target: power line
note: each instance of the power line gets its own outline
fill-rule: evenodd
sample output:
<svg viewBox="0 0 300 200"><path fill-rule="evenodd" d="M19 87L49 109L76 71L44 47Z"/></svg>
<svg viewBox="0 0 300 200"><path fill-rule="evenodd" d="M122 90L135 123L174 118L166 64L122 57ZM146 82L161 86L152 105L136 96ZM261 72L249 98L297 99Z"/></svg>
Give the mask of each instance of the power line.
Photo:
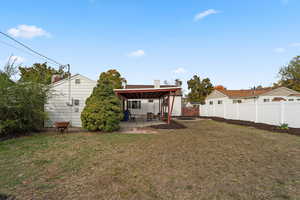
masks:
<svg viewBox="0 0 300 200"><path fill-rule="evenodd" d="M0 31L0 35L1 34L17 43L25 48L30 51L44 58L45 59L46 59L53 62L58 65L61 66L62 64L56 61L55 60L48 57L34 50L28 46L24 44L21 42L20 42L7 34Z"/></svg>
<svg viewBox="0 0 300 200"><path fill-rule="evenodd" d="M9 43L5 42L1 40L0 39L0 43L1 43L9 47L13 48L29 55L37 58L41 58L42 57L39 57L35 54L29 52L21 48L15 46ZM44 59L48 61L50 63L55 64L57 64L44 58L42 59Z"/></svg>

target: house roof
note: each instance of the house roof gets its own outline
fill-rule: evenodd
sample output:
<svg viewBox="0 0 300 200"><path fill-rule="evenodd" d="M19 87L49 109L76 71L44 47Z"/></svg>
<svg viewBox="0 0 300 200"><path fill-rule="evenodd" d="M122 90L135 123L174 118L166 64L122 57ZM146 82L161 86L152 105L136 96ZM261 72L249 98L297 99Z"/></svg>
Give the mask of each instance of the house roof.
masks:
<svg viewBox="0 0 300 200"><path fill-rule="evenodd" d="M125 89L148 89L155 88L154 85L127 85L126 84ZM165 88L180 88L176 90L175 95L179 95L178 96L182 95L181 91L181 87L179 87L175 85L160 85L160 89Z"/></svg>
<svg viewBox="0 0 300 200"><path fill-rule="evenodd" d="M93 82L97 82L87 77L80 74L73 74L75 75L71 75L70 80L72 80L78 77L82 77ZM67 78L65 78L50 84L50 86L56 86L61 84L69 80L68 76Z"/></svg>
<svg viewBox="0 0 300 200"><path fill-rule="evenodd" d="M300 97L300 94L292 94L288 96L293 96Z"/></svg>
<svg viewBox="0 0 300 200"><path fill-rule="evenodd" d="M125 88L128 89L135 89L150 88L154 88L154 85L126 85ZM176 85L160 85L161 88L166 88L177 87Z"/></svg>
<svg viewBox="0 0 300 200"><path fill-rule="evenodd" d="M119 96L121 96L127 99L157 99L162 97L163 96L168 95L171 93L176 93L176 92L181 90L181 88L179 87L166 87L162 88L142 88L118 89L114 89L115 93Z"/></svg>
<svg viewBox="0 0 300 200"><path fill-rule="evenodd" d="M272 91L275 88L268 87L270 88L254 89L256 90L251 89L247 90L232 90L216 89L218 91L227 96L231 98L249 98L261 95L268 92Z"/></svg>

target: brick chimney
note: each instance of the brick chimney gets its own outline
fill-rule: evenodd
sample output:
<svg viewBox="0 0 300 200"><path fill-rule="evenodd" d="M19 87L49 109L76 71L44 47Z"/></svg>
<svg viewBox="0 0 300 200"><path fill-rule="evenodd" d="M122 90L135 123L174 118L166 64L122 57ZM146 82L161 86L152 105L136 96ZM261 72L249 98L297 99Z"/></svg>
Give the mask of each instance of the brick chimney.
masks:
<svg viewBox="0 0 300 200"><path fill-rule="evenodd" d="M52 75L51 79L51 83L54 83L59 81L62 80L62 76L58 74L53 74L55 75Z"/></svg>

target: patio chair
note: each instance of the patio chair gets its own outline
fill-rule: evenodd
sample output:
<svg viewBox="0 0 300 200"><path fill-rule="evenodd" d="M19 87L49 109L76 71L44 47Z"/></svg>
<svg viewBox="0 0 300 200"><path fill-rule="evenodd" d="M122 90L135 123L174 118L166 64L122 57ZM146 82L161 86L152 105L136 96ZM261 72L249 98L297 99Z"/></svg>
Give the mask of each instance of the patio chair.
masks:
<svg viewBox="0 0 300 200"><path fill-rule="evenodd" d="M129 112L129 120L131 121L135 121L136 119L136 117L132 114L131 114L130 110L128 110Z"/></svg>
<svg viewBox="0 0 300 200"><path fill-rule="evenodd" d="M154 118L154 114L152 112L148 112L147 115L147 121L152 121Z"/></svg>

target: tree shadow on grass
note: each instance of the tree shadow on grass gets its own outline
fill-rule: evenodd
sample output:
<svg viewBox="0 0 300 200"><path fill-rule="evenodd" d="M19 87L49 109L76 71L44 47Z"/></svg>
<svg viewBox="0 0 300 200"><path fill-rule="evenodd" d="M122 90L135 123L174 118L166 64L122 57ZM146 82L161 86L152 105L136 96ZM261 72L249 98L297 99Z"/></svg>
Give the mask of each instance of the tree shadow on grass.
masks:
<svg viewBox="0 0 300 200"><path fill-rule="evenodd" d="M16 200L16 198L14 196L0 193L0 200Z"/></svg>

